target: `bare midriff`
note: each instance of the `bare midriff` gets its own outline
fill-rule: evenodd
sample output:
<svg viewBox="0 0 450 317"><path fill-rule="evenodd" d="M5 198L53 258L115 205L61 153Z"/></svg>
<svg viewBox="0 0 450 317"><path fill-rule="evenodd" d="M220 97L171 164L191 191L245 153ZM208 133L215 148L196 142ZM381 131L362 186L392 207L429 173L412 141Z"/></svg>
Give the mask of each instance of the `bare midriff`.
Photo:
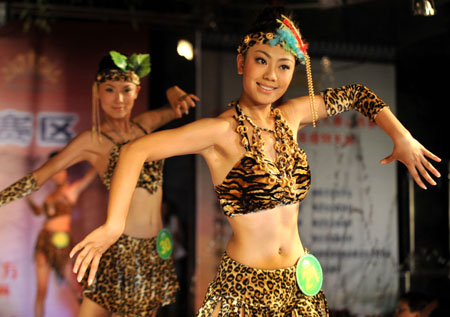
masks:
<svg viewBox="0 0 450 317"><path fill-rule="evenodd" d="M150 238L156 236L163 226L162 221L161 209L162 199L162 191L161 186L155 193L151 194L144 188L136 188L133 195L125 225L124 234L138 238Z"/></svg>
<svg viewBox="0 0 450 317"><path fill-rule="evenodd" d="M233 229L233 233L228 243L226 250L229 257L240 263L253 268L266 269L279 269L294 266L299 258L305 253L298 232L298 210L299 204L292 204L294 205L281 206L268 210L259 211L254 213L227 218Z"/></svg>
<svg viewBox="0 0 450 317"><path fill-rule="evenodd" d="M66 215L62 215L51 218L46 221L43 227L47 230L52 232L56 232L60 231L64 232L68 232L70 231L71 219L71 215L69 214L64 214Z"/></svg>

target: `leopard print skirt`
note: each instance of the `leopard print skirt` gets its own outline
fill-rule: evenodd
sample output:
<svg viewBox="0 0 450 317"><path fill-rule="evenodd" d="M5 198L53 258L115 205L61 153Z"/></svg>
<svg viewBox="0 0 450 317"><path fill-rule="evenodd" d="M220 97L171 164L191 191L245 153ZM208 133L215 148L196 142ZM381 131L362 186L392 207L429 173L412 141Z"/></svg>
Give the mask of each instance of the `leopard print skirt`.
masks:
<svg viewBox="0 0 450 317"><path fill-rule="evenodd" d="M52 242L53 235L58 232L55 232L44 229L41 229L36 242L35 247L35 253L42 253L45 257L49 265L54 269L57 274L58 278L63 278L64 274L64 269L69 259L69 254L72 246L70 239L68 243L65 247L58 247ZM70 237L69 233L66 233Z"/></svg>
<svg viewBox="0 0 450 317"><path fill-rule="evenodd" d="M172 257L166 260L161 259L157 252L156 245L156 237L147 239L131 237L123 234L117 242L110 247L102 256L95 279L90 287L87 283L88 271L82 282L84 289L83 294L88 298L101 306L108 311L121 316L149 316L160 307L175 302L175 296L179 286Z"/></svg>
<svg viewBox="0 0 450 317"><path fill-rule="evenodd" d="M228 316L232 317L245 316L256 316L260 317L275 316L329 316L327 301L322 291L312 297L304 295L300 290L297 284L295 274L296 266L274 270L265 270L252 268L236 262L224 253L214 281L210 283L204 302L196 317L210 317L216 306L220 305L219 317Z"/></svg>

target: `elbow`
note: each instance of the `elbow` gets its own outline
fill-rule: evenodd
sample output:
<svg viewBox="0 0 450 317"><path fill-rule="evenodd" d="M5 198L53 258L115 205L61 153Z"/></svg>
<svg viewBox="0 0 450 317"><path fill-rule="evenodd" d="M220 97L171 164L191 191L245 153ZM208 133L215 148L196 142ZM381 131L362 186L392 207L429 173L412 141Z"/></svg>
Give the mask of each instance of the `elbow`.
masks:
<svg viewBox="0 0 450 317"><path fill-rule="evenodd" d="M135 141L126 144L121 147L119 160L120 159L121 161L125 161L128 163L132 163L130 162L137 163L142 163L144 162L146 158L142 150L141 151L141 146L136 142Z"/></svg>

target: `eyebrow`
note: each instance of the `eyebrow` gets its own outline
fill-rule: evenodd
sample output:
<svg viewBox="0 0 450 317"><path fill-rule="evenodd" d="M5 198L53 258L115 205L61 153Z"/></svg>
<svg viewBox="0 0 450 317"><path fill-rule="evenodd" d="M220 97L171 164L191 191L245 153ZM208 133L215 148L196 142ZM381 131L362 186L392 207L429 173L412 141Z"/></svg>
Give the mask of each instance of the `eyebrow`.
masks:
<svg viewBox="0 0 450 317"><path fill-rule="evenodd" d="M257 50L254 52L259 52L268 57L268 58L272 58L272 56L266 52L262 50ZM286 61L293 62L295 61L291 61L293 60L289 58L281 58L278 60L282 61Z"/></svg>
<svg viewBox="0 0 450 317"><path fill-rule="evenodd" d="M116 86L113 85L109 83L105 83L106 86L115 88ZM127 87L133 83L126 82L124 87Z"/></svg>

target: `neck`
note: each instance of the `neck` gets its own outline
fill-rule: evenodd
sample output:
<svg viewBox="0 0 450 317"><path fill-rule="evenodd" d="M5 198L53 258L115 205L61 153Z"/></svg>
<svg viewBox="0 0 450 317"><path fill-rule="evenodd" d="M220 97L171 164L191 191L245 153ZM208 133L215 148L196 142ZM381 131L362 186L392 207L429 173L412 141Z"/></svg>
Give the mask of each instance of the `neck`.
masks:
<svg viewBox="0 0 450 317"><path fill-rule="evenodd" d="M246 115L255 121L262 122L260 123L265 123L268 121L272 121L273 117L271 114L271 110L272 104L262 104L256 103L249 99L241 96L238 102L240 107L245 115Z"/></svg>
<svg viewBox="0 0 450 317"><path fill-rule="evenodd" d="M120 133L125 134L131 133L131 127L130 118L128 117L126 118L117 119L109 118L105 118L108 127L109 127L116 130L116 131Z"/></svg>
<svg viewBox="0 0 450 317"><path fill-rule="evenodd" d="M127 116L128 120L121 119L112 121L108 118L105 119L106 125L120 142L123 142L131 140L135 140L137 137L137 135L132 126L129 117L128 118Z"/></svg>

